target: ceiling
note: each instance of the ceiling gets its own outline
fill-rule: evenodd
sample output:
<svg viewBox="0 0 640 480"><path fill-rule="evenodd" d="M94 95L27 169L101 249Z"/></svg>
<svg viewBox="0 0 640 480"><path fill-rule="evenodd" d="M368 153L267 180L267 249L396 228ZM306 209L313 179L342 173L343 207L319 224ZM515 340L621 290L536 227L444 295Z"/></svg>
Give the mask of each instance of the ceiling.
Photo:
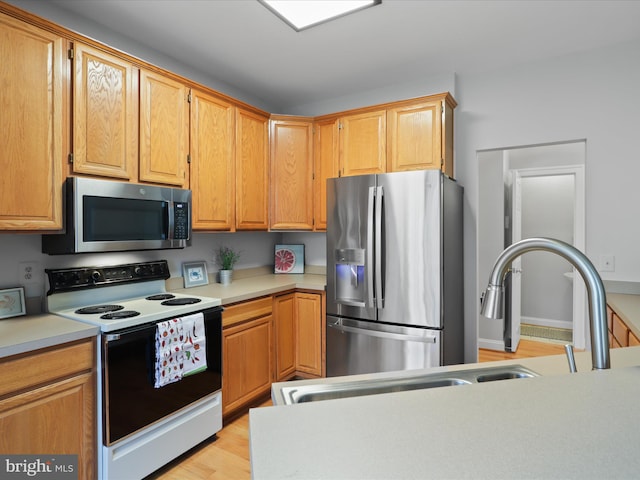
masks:
<svg viewBox="0 0 640 480"><path fill-rule="evenodd" d="M433 76L492 70L564 55L629 41L640 37L640 1L556 0L470 0L383 0L382 4L297 33L256 0L48 0L53 3L171 57L284 112L294 107Z"/></svg>

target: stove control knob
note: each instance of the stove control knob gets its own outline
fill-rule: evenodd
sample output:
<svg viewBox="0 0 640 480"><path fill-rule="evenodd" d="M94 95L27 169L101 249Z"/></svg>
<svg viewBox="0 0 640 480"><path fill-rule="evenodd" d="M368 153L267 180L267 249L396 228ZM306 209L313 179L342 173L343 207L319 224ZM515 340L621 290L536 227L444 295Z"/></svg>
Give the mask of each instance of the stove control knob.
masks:
<svg viewBox="0 0 640 480"><path fill-rule="evenodd" d="M136 266L134 269L134 275L137 276L141 276L142 270L140 266Z"/></svg>
<svg viewBox="0 0 640 480"><path fill-rule="evenodd" d="M101 274L99 271L95 270L91 273L91 277L94 282L96 282L101 279Z"/></svg>

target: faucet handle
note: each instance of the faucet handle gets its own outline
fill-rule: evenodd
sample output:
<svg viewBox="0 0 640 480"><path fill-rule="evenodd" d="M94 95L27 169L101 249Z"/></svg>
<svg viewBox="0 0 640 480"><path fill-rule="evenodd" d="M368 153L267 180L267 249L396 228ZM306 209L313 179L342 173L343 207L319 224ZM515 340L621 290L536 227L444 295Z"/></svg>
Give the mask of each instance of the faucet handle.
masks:
<svg viewBox="0 0 640 480"><path fill-rule="evenodd" d="M569 365L569 369L571 373L576 373L577 371L574 354L573 347L571 344L567 344L564 346L568 361Z"/></svg>

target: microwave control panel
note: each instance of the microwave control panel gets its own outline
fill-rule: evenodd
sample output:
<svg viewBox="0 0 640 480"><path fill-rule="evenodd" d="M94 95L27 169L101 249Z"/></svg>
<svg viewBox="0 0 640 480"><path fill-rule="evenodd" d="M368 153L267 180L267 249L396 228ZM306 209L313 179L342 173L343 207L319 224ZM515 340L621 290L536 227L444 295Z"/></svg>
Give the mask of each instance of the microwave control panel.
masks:
<svg viewBox="0 0 640 480"><path fill-rule="evenodd" d="M189 239L189 210L188 203L184 202L174 202L174 239L180 240L185 239Z"/></svg>

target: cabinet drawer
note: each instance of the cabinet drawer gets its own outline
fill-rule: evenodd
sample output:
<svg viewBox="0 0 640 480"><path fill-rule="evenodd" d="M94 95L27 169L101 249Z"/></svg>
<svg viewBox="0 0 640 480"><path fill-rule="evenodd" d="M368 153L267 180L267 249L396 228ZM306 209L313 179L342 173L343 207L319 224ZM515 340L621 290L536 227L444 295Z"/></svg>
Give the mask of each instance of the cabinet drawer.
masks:
<svg viewBox="0 0 640 480"><path fill-rule="evenodd" d="M222 318L222 322L223 328L256 318L272 314L272 297L268 296L254 300L235 304L229 306L225 306Z"/></svg>
<svg viewBox="0 0 640 480"><path fill-rule="evenodd" d="M63 346L49 349L40 352L14 357L0 363L0 377L2 381L0 385L0 397L15 392L63 378L82 372L91 371L94 367L94 339L89 339L78 343L67 344Z"/></svg>
<svg viewBox="0 0 640 480"><path fill-rule="evenodd" d="M613 318L613 335L622 347L628 346L628 329L624 322L619 318L615 311L612 316Z"/></svg>

